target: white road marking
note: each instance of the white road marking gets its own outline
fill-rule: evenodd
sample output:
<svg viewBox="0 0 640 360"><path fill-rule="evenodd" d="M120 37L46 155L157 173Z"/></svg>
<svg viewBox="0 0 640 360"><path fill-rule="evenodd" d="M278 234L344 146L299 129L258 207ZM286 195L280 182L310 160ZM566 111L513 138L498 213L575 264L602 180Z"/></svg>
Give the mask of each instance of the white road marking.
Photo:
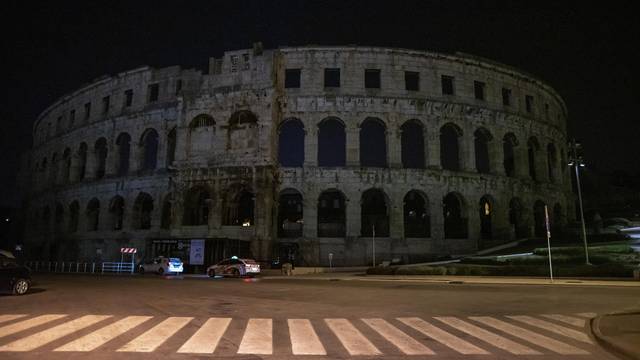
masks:
<svg viewBox="0 0 640 360"><path fill-rule="evenodd" d="M375 318L371 319L362 319L362 321L394 345L405 354L410 355L434 355L433 351L386 321L379 318Z"/></svg>
<svg viewBox="0 0 640 360"><path fill-rule="evenodd" d="M189 353L212 354L215 350L219 342L226 330L232 319L230 318L209 318L191 338L184 343L177 352L180 353Z"/></svg>
<svg viewBox="0 0 640 360"><path fill-rule="evenodd" d="M152 318L151 316L129 316L93 332L73 341L55 349L54 351L72 351L85 352L93 350Z"/></svg>
<svg viewBox="0 0 640 360"><path fill-rule="evenodd" d="M170 317L152 328L117 350L119 352L151 352L153 351L191 321L194 317Z"/></svg>
<svg viewBox="0 0 640 360"><path fill-rule="evenodd" d="M288 319L288 325L292 350L293 355L327 355L326 351L319 339L311 323L308 319Z"/></svg>
<svg viewBox="0 0 640 360"><path fill-rule="evenodd" d="M503 337L495 334L477 326L455 317L436 317L434 318L460 331L464 332L481 340L495 347L499 348L516 355L539 355L542 353Z"/></svg>
<svg viewBox="0 0 640 360"><path fill-rule="evenodd" d="M269 355L273 353L272 336L272 319L249 319L246 329L238 349L238 354L258 354Z"/></svg>
<svg viewBox="0 0 640 360"><path fill-rule="evenodd" d="M549 322L528 316L507 316L507 317L526 324L546 330L554 333L574 339L583 342L590 344L594 344L590 339L585 333Z"/></svg>
<svg viewBox="0 0 640 360"><path fill-rule="evenodd" d="M0 347L0 351L29 351L47 344L65 336L104 320L111 317L111 315L88 315L69 321L54 327L15 341Z"/></svg>
<svg viewBox="0 0 640 360"><path fill-rule="evenodd" d="M66 314L48 314L39 316L13 324L0 327L0 338L9 335L50 322L67 316Z"/></svg>
<svg viewBox="0 0 640 360"><path fill-rule="evenodd" d="M586 312L584 313L579 313L575 314L575 315L586 318L591 319L591 318L595 318L597 315L597 313L590 312Z"/></svg>
<svg viewBox="0 0 640 360"><path fill-rule="evenodd" d="M586 323L584 319L577 318L559 314L542 314L543 317L561 322L578 327L584 327Z"/></svg>
<svg viewBox="0 0 640 360"><path fill-rule="evenodd" d="M5 322L7 322L16 319L26 316L25 314L14 314L10 315L0 315L0 323Z"/></svg>
<svg viewBox="0 0 640 360"><path fill-rule="evenodd" d="M489 352L453 335L446 332L417 317L412 317L410 318L398 318L399 321L426 335L448 347L462 354L468 355L471 354L489 354Z"/></svg>
<svg viewBox="0 0 640 360"><path fill-rule="evenodd" d="M359 331L346 319L325 319L325 322L349 353L351 355L381 355L381 352Z"/></svg>
<svg viewBox="0 0 640 360"><path fill-rule="evenodd" d="M473 320L489 326L507 333L513 336L563 355L582 355L589 354L588 352L570 345L522 328L491 317L469 317Z"/></svg>

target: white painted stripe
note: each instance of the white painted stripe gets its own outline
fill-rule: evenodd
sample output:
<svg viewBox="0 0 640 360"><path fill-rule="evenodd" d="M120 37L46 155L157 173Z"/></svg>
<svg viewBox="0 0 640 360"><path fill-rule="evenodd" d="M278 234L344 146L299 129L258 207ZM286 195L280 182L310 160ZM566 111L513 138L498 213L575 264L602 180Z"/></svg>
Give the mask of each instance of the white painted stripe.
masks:
<svg viewBox="0 0 640 360"><path fill-rule="evenodd" d="M444 331L417 317L410 318L398 318L399 321L426 335L448 347L462 354L468 355L469 354L490 354L485 350L480 348L466 341Z"/></svg>
<svg viewBox="0 0 640 360"><path fill-rule="evenodd" d="M595 318L597 315L597 313L590 312L586 312L584 313L579 313L575 314L575 315L586 318L591 319L591 318Z"/></svg>
<svg viewBox="0 0 640 360"><path fill-rule="evenodd" d="M362 319L363 322L369 326L383 337L394 345L405 354L410 355L434 355L433 351L386 321L378 318L371 319Z"/></svg>
<svg viewBox="0 0 640 360"><path fill-rule="evenodd" d="M16 319L26 316L25 314L14 314L10 315L0 315L0 323L5 322L7 322Z"/></svg>
<svg viewBox="0 0 640 360"><path fill-rule="evenodd" d="M526 324L546 330L554 333L574 339L583 342L590 344L594 344L590 339L585 333L549 322L528 316L507 316L507 317Z"/></svg>
<svg viewBox="0 0 640 360"><path fill-rule="evenodd" d="M54 327L15 341L0 347L0 351L29 351L47 344L75 332L111 317L111 315L87 315L64 323Z"/></svg>
<svg viewBox="0 0 640 360"><path fill-rule="evenodd" d="M184 343L177 352L180 353L189 353L212 354L215 350L220 340L231 322L232 318L209 318L191 338Z"/></svg>
<svg viewBox="0 0 640 360"><path fill-rule="evenodd" d="M491 345L516 355L538 355L542 353L503 337L495 334L477 326L455 317L436 317L434 318L454 328L477 338Z"/></svg>
<svg viewBox="0 0 640 360"><path fill-rule="evenodd" d="M288 319L288 325L293 355L327 355L326 351L319 339L311 323L308 319Z"/></svg>
<svg viewBox="0 0 640 360"><path fill-rule="evenodd" d="M557 341L553 339L528 330L491 317L469 317L473 320L505 332L513 336L563 355L582 355L589 354L588 352L570 345Z"/></svg>
<svg viewBox="0 0 640 360"><path fill-rule="evenodd" d="M381 352L368 340L364 336L361 332L356 329L354 325L350 323L347 319L325 319L325 322L349 353L351 355L381 355Z"/></svg>
<svg viewBox="0 0 640 360"><path fill-rule="evenodd" d="M50 322L67 316L66 314L50 314L39 316L13 324L0 327L0 338L9 335Z"/></svg>
<svg viewBox="0 0 640 360"><path fill-rule="evenodd" d="M238 349L238 354L260 354L269 355L273 353L272 336L272 319L249 319L246 329Z"/></svg>
<svg viewBox="0 0 640 360"><path fill-rule="evenodd" d="M137 326L147 321L153 317L150 316L130 316L111 324L73 341L55 349L54 351L73 351L84 352L91 351Z"/></svg>
<svg viewBox="0 0 640 360"><path fill-rule="evenodd" d="M554 320L578 327L584 327L586 323L584 319L577 318L559 314L542 314L543 317Z"/></svg>
<svg viewBox="0 0 640 360"><path fill-rule="evenodd" d="M117 350L119 352L152 352L169 338L190 322L194 318L190 317L169 317L152 328Z"/></svg>

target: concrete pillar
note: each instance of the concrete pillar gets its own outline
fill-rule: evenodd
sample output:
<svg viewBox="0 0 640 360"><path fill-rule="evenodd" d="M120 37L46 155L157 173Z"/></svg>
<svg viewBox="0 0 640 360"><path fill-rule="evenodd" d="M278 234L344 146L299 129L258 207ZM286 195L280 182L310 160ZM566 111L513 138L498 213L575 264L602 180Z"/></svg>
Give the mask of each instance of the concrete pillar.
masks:
<svg viewBox="0 0 640 360"><path fill-rule="evenodd" d="M425 126L424 136L425 142L426 160L426 164L427 168L437 170L442 169L441 161L440 156L440 132L439 127L431 131L427 131Z"/></svg>
<svg viewBox="0 0 640 360"><path fill-rule="evenodd" d="M390 168L402 168L402 163L401 148L402 150L401 142L402 130L398 128L390 128L386 130L387 146L387 163Z"/></svg>
<svg viewBox="0 0 640 360"><path fill-rule="evenodd" d="M360 167L360 146L359 137L360 127L356 123L354 119L348 119L353 121L347 121L346 128L345 127L346 135L346 167Z"/></svg>
<svg viewBox="0 0 640 360"><path fill-rule="evenodd" d="M519 145L513 148L514 154L515 176L522 179L528 179L529 177L528 152L528 150L526 142L520 142Z"/></svg>
<svg viewBox="0 0 640 360"><path fill-rule="evenodd" d="M490 173L501 176L505 176L504 161L503 143L501 138L493 137L491 141L488 143L489 153L489 163Z"/></svg>
<svg viewBox="0 0 640 360"><path fill-rule="evenodd" d="M404 234L403 201L403 194L399 192L392 192L388 194L390 201L388 212L389 213L390 237L395 239L399 239L404 238Z"/></svg>
<svg viewBox="0 0 640 360"><path fill-rule="evenodd" d="M304 159L304 167L318 167L318 127L314 124L305 127L304 152L305 150Z"/></svg>
<svg viewBox="0 0 640 360"><path fill-rule="evenodd" d="M317 216L318 196L320 195L313 192L311 193L305 193L303 200L303 236L306 238L317 238Z"/></svg>
<svg viewBox="0 0 640 360"><path fill-rule="evenodd" d="M107 157L105 164L105 177L111 177L117 175L119 158L118 153L118 147L114 144L108 144Z"/></svg>
<svg viewBox="0 0 640 360"><path fill-rule="evenodd" d="M445 241L444 224L444 218L442 200L443 202L443 194L439 192L434 193L429 193L430 216L431 224L431 237L435 247L436 248L443 252L447 250Z"/></svg>
<svg viewBox="0 0 640 360"><path fill-rule="evenodd" d="M167 166L166 162L167 156L168 134L167 132L161 129L158 133L158 143L156 156L157 160L156 164L156 169L165 169Z"/></svg>
<svg viewBox="0 0 640 360"><path fill-rule="evenodd" d="M471 247L477 249L479 246L481 225L480 224L479 199L472 197L466 197L467 208L468 230L468 237Z"/></svg>
<svg viewBox="0 0 640 360"><path fill-rule="evenodd" d="M95 148L91 147L87 149L86 160L86 165L85 170L84 179L88 180L92 180L96 178L96 171L97 167L96 164L97 162Z"/></svg>
<svg viewBox="0 0 640 360"><path fill-rule="evenodd" d="M347 198L346 203L346 234L348 237L352 237L356 238L360 236L361 232L361 196L360 192L354 192L346 193Z"/></svg>
<svg viewBox="0 0 640 360"><path fill-rule="evenodd" d="M187 155L189 151L189 146L188 137L189 127L176 127L176 144L175 161L183 161L187 159Z"/></svg>
<svg viewBox="0 0 640 360"><path fill-rule="evenodd" d="M460 168L462 171L473 172L477 172L476 166L475 153L475 137L473 132L469 129L465 129L463 134L458 138L459 150L460 164Z"/></svg>

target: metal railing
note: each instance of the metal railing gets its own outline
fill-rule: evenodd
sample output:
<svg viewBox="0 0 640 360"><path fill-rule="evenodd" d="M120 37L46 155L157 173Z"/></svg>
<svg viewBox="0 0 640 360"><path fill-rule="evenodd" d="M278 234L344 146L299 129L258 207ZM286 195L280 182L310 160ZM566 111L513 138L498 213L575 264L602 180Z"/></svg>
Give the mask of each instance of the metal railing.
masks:
<svg viewBox="0 0 640 360"><path fill-rule="evenodd" d="M103 273L109 272L122 273L135 273L135 265L130 262L104 262L100 263L92 262L70 261L72 262L42 261L28 261L24 264L34 272L47 273L94 273L98 272Z"/></svg>

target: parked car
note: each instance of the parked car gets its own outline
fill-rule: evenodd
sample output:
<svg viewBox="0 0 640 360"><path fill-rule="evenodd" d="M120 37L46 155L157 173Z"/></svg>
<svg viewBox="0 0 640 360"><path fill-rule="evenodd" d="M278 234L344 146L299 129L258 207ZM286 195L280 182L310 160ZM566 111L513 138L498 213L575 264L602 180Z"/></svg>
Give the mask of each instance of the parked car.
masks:
<svg viewBox="0 0 640 360"><path fill-rule="evenodd" d="M260 274L260 266L254 259L242 259L235 256L228 259L223 260L216 264L208 267L207 272L208 276L213 277L217 275L226 276L233 276L237 277L244 276L254 276Z"/></svg>
<svg viewBox="0 0 640 360"><path fill-rule="evenodd" d="M147 272L156 273L160 275L167 273L183 273L183 262L178 258L170 258L159 256L149 261L138 264L138 271L141 275Z"/></svg>
<svg viewBox="0 0 640 360"><path fill-rule="evenodd" d="M31 285L31 272L28 267L19 265L12 253L0 249L0 291L9 292L15 295L24 295L29 289Z"/></svg>

